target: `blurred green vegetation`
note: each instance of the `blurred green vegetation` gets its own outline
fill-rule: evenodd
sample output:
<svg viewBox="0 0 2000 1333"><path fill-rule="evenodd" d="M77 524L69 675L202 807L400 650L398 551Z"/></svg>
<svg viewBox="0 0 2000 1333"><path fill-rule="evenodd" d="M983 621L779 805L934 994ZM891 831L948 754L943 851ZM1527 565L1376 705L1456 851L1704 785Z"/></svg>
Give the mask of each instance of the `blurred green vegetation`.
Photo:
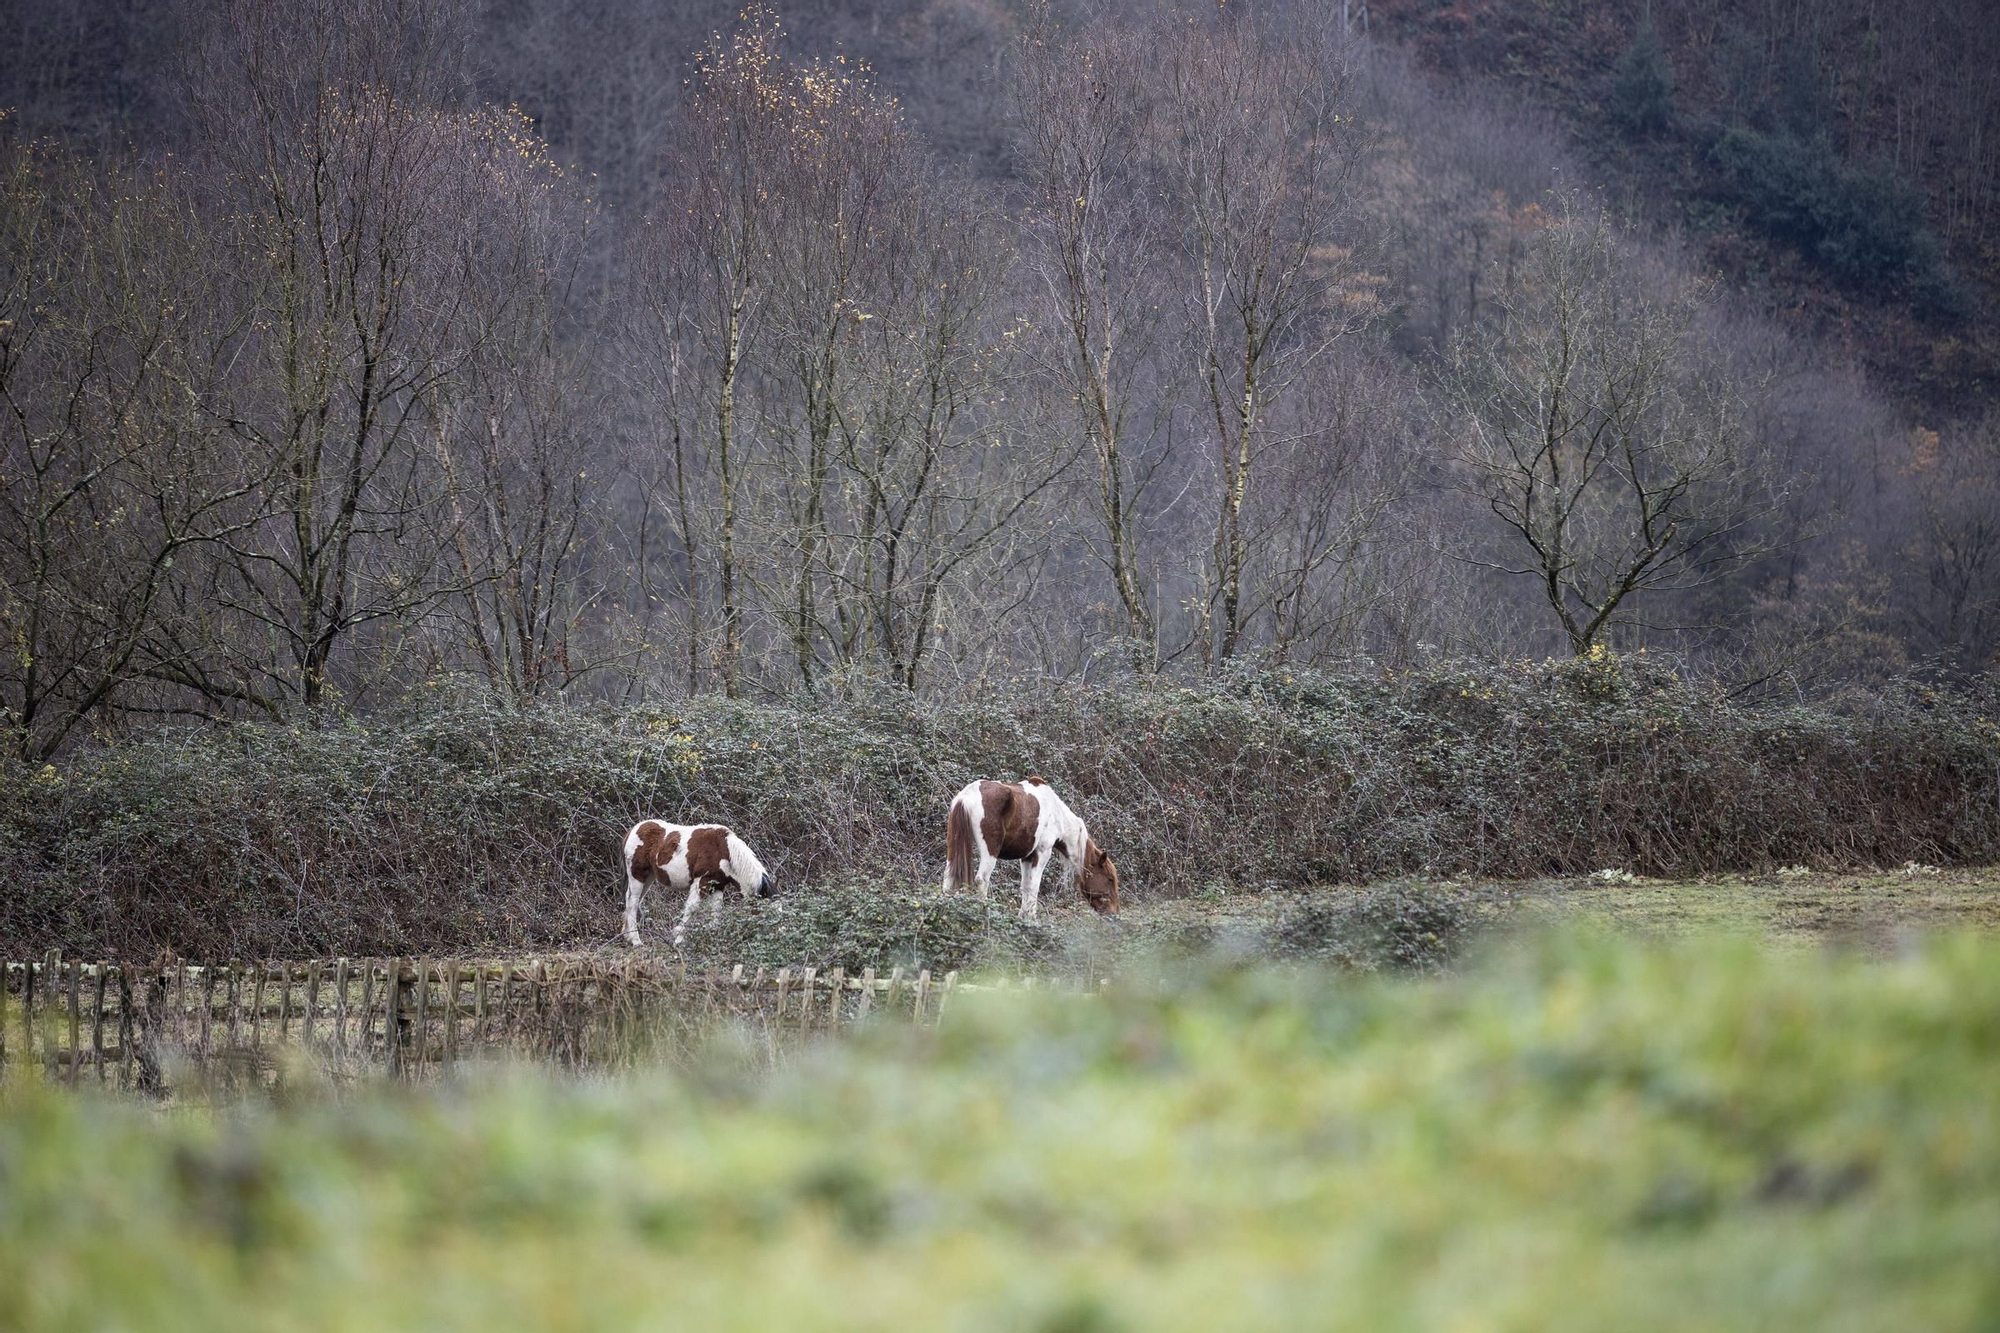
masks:
<svg viewBox="0 0 2000 1333"><path fill-rule="evenodd" d="M175 1113L9 1081L0 1101L0 1326L34 1329L809 1327L1074 1330L1256 1327L1538 1329L1990 1329L2000 1281L2000 941L1960 935L1884 960L1847 952L1770 952L1745 939L1688 938L1665 946L1575 933L1517 939L1458 976L1418 979L1220 966L1087 999L966 994L937 1033L887 1027L754 1076L723 1032L707 1058L629 1078L564 1081L526 1070L426 1090L314 1096L295 1080L286 1096L218 1113Z"/></svg>

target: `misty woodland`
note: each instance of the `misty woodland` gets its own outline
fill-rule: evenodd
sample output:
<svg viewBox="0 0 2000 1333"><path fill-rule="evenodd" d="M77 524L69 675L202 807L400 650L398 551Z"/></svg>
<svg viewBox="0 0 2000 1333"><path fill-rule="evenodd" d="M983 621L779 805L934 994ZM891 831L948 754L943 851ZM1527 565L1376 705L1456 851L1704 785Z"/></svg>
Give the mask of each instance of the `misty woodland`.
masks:
<svg viewBox="0 0 2000 1333"><path fill-rule="evenodd" d="M1422 5L916 9L729 12L607 4L470 8L454 0L203 1L185 6L35 6L10 33L0 131L0 697L11 750L31 760L159 716L286 719L472 683L505 699L970 688L1025 675L1096 681L1230 665L1669 652L1731 688L1821 691L1915 669L1977 675L2000 648L2000 422L1984 406L1997 138L1966 146L1951 124L1993 125L1994 102L1906 106L1932 57L1980 62L1974 7L1895 37L1866 80L1840 62L1868 7L1775 6L1752 17L1685 0L1583 35L1607 52L1583 135L1494 81L1439 82L1423 65L1440 40ZM1724 211L1703 237L1644 188L1665 141L1701 147ZM1932 373L1898 381L1856 324L1932 349ZM1786 214L1770 193L1813 170L1862 216L1829 218L1817 194ZM1702 248L1764 254L1769 280L1732 295ZM1848 323L1795 317L1801 288ZM1399 14L1422 41L1381 40Z"/></svg>

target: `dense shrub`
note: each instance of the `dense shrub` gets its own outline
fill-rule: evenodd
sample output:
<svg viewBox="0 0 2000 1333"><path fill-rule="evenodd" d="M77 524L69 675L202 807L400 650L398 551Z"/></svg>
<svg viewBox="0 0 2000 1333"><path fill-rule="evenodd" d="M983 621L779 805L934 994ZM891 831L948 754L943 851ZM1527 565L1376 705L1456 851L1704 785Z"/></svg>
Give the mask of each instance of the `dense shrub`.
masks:
<svg viewBox="0 0 2000 1333"><path fill-rule="evenodd" d="M914 891L907 883L844 880L772 901L741 906L731 897L719 912L705 906L690 926L684 950L691 965L840 966L853 973L867 967L945 970L969 968L977 964L1041 970L1058 961L1061 949L1056 932L1043 922L1023 922L1010 907L1007 894L997 894L985 905L972 895ZM667 927L655 931L664 939Z"/></svg>
<svg viewBox="0 0 2000 1333"><path fill-rule="evenodd" d="M1394 967L1436 972L1456 957L1475 931L1477 920L1469 892L1451 887L1397 882L1374 887L1345 900L1314 897L1285 913L1270 932L1270 952L1277 957L1312 959L1365 970Z"/></svg>
<svg viewBox="0 0 2000 1333"><path fill-rule="evenodd" d="M1758 226L1819 260L1842 278L1859 286L1901 289L1936 314L1963 315L1968 301L1962 282L1946 259L1943 243L1927 223L1923 194L1886 169L1846 163L1823 137L1803 138L1785 133L1764 133L1739 125L1728 128L1716 142L1716 157Z"/></svg>
<svg viewBox="0 0 2000 1333"><path fill-rule="evenodd" d="M1129 900L1422 874L1511 877L1625 868L1655 876L1773 865L1983 861L2000 857L2000 716L1995 699L1903 687L1855 708L1744 709L1637 656L1569 662L1353 673L1266 672L1195 685L1143 682L944 703L893 693L855 701L747 703L705 697L657 709L511 708L474 698L441 698L394 715L321 726L188 729L73 754L58 767L0 767L0 937L10 949L262 955L441 951L610 942L623 905L617 846L626 827L644 815L729 821L757 846L798 911L848 911L865 889L809 908L806 887L865 875L904 894L935 893L946 800L972 776L1044 773L1121 863ZM678 903L649 900L655 943ZM1044 899L1058 908L1075 897L1052 878ZM1012 892L1012 871L1002 871L995 905ZM942 923L960 906L923 907Z"/></svg>

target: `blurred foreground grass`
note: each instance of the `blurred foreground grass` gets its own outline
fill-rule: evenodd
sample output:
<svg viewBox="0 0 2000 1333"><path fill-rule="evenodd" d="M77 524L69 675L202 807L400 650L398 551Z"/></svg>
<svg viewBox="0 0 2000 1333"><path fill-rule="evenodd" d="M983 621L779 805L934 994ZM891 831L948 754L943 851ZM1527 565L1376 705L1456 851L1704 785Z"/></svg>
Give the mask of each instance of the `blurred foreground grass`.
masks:
<svg viewBox="0 0 2000 1333"><path fill-rule="evenodd" d="M967 995L936 1034L887 1027L757 1075L722 1033L705 1059L648 1075L572 1082L524 1069L442 1088L317 1097L297 1079L284 1099L199 1115L57 1092L17 1080L0 1088L0 1325L27 1329L900 1328L1061 1330L1262 1328L1423 1329L1995 1328L2000 1283L2000 940L1958 935L1894 957L1766 949L1739 937L1646 942L1576 931L1512 939L1456 977L1422 979L1220 968L1170 988L1135 984L1096 1000Z"/></svg>

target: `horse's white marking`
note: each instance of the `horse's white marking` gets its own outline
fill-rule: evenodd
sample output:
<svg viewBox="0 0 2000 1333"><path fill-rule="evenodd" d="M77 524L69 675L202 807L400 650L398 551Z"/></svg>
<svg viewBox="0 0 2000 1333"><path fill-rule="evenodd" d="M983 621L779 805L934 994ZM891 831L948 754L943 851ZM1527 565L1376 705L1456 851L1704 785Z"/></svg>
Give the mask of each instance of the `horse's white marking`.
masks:
<svg viewBox="0 0 2000 1333"><path fill-rule="evenodd" d="M1032 855L1021 860L1020 916L1028 920L1037 919L1041 881L1047 871L1055 842L1064 843L1065 879L1072 879L1090 841L1086 825L1047 784L1038 783L1028 787L1038 804L1036 836ZM990 896L990 882L1000 860L986 842L984 827L984 806L978 779L961 789L954 799L954 805L964 805L971 819L977 859L975 878L982 901ZM948 893L954 888L948 860L943 886Z"/></svg>
<svg viewBox="0 0 2000 1333"><path fill-rule="evenodd" d="M715 866L714 875L733 883L743 898L768 892L769 876L758 857L743 840L725 826L717 824L676 825L659 820L642 820L629 831L622 848L627 884L624 939L637 948L642 942L637 923L647 879L633 872L633 858L641 843L639 830L650 822L660 824L664 835L680 835L673 856L653 874L670 888L687 893L673 936L676 948L683 944L687 923L702 899L702 880L692 875L689 858L694 835L710 829L724 834L726 853ZM719 920L722 892L716 891L713 910Z"/></svg>

